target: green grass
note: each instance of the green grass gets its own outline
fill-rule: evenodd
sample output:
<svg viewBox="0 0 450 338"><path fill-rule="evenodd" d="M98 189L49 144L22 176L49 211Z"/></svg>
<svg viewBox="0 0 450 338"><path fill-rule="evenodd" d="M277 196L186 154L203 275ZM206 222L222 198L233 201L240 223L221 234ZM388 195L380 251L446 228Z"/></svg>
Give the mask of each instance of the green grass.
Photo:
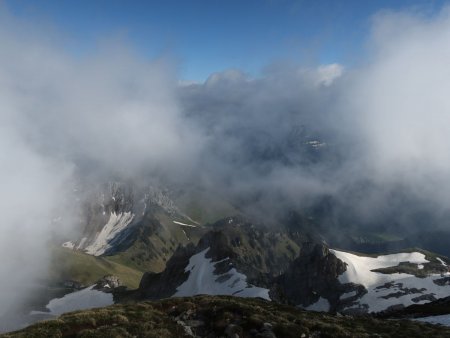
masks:
<svg viewBox="0 0 450 338"><path fill-rule="evenodd" d="M190 189L188 193L179 194L176 199L176 203L184 213L197 222L201 224L212 224L219 220L232 215L236 215L240 213L230 202L223 198L222 198L220 194L216 194L202 190L196 189Z"/></svg>
<svg viewBox="0 0 450 338"><path fill-rule="evenodd" d="M336 316L328 314L302 311L295 308L261 300L224 296L199 296L184 298L174 298L151 302L145 302L122 305L116 305L104 308L65 314L55 320L47 321L35 324L23 330L7 334L1 337L159 337L187 337L186 332L181 324L189 326L196 337L214 337L227 336L226 330L231 328L242 337L249 337L263 334L269 325L276 337L290 338L307 337L362 337L450 337L450 328L406 320L386 320L369 317L358 317Z"/></svg>
<svg viewBox="0 0 450 338"><path fill-rule="evenodd" d="M145 271L160 272L164 270L166 262L170 257L173 250L168 251L169 254L164 254L161 249L165 247L158 238L152 238L151 241L154 247L149 248L146 244L138 240L126 250L118 253L112 256L108 256L108 260L124 266L127 266L138 271L145 272Z"/></svg>
<svg viewBox="0 0 450 338"><path fill-rule="evenodd" d="M82 283L86 285L92 284L101 278L106 275L116 275L120 279L122 283L130 288L137 288L141 279L143 272L126 266L113 261L108 258L91 256L81 252L63 248L54 248L53 251L51 265L49 270L50 274L49 278L50 282L57 283L66 280L74 280Z"/></svg>
<svg viewBox="0 0 450 338"><path fill-rule="evenodd" d="M125 250L108 257L110 261L125 265L137 270L142 271L160 272L164 270L167 262L179 245L186 245L189 243L197 244L200 237L206 232L206 228L200 226L195 228L186 227L173 223L173 219L164 214L160 213L155 215L162 226L162 228L155 233L144 227L138 235L132 245ZM181 221L186 222L186 220Z"/></svg>

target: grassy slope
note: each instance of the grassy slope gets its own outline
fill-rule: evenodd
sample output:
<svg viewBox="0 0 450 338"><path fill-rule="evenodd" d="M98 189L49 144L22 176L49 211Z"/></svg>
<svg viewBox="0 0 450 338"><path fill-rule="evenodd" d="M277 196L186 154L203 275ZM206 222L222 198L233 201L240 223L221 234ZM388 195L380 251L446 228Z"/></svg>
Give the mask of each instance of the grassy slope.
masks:
<svg viewBox="0 0 450 338"><path fill-rule="evenodd" d="M50 281L56 283L66 280L75 280L86 285L92 284L102 277L109 274L118 276L122 283L130 288L137 288L143 273L140 271L112 261L108 258L91 256L78 251L62 248L54 248L50 270Z"/></svg>
<svg viewBox="0 0 450 338"><path fill-rule="evenodd" d="M197 297L165 299L161 301L122 305L116 305L104 308L65 314L55 320L38 323L18 332L7 334L1 337L162 337L185 337L185 331L179 321L189 326L198 337L215 336L213 337L225 336L225 330L231 329L241 337L255 336L264 332L265 323L270 323L274 334L278 337L423 337L450 337L450 328L404 320L382 320L369 317L339 317L327 314L302 311L295 308L261 300L220 296L197 296Z"/></svg>
<svg viewBox="0 0 450 338"><path fill-rule="evenodd" d="M183 226L173 223L173 218L161 213L156 215L163 228L156 234L151 233L149 234L142 233L131 246L124 251L120 252L108 257L109 260L122 264L141 271L161 272L165 269L166 263L180 244L185 245L192 243L196 245L199 239L206 231L205 227L200 227L195 228ZM183 219L179 221L190 223Z"/></svg>
<svg viewBox="0 0 450 338"><path fill-rule="evenodd" d="M175 202L184 213L200 224L212 224L219 220L232 215L236 215L241 213L228 201L220 196L222 195L201 190L193 189L188 192L177 195Z"/></svg>

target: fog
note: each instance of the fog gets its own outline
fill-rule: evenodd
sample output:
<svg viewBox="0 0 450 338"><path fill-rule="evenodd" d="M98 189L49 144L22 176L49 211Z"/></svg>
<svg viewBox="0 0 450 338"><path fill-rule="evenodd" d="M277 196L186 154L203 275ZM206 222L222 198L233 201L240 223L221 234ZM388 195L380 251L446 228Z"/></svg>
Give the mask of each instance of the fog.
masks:
<svg viewBox="0 0 450 338"><path fill-rule="evenodd" d="M431 228L447 228L450 153L448 84L449 36L449 9L445 8L432 18L417 12L382 12L373 17L371 34L365 42L366 50L358 64L345 68L339 64L308 66L286 63L269 65L260 78L251 78L238 71L227 71L211 75L205 83L182 88L182 106L210 138L206 148L211 150L203 153L203 168L209 168L208 175L217 175L212 181L214 186L227 182L219 189L228 190L240 197L247 195L262 200L263 204L256 207L256 213L286 207L305 208L326 196L333 198L334 210L330 215L334 224L345 213L345 221L371 226L395 227L399 232L414 231L425 225ZM305 150L305 143L318 139L324 146L311 152Z"/></svg>
<svg viewBox="0 0 450 338"><path fill-rule="evenodd" d="M418 13L386 13L375 16L368 54L369 64L356 71L349 85L345 87L340 109L343 114L341 129L351 128L354 139L359 149L358 162L348 164L355 166L379 188L382 193L379 197L374 194L364 203L376 211L378 205L371 202L381 202L380 208L393 203L388 197L402 189L406 196L402 197L403 201L412 200L416 201L420 208L428 209L435 219L439 219L436 225L448 228L449 222L445 220L449 205L449 192L450 138L450 100L446 90L450 84L450 71L448 67L450 52L449 40L450 14L449 8L445 8L433 18L422 16ZM399 212L415 212L420 210L405 210L399 207Z"/></svg>
<svg viewBox="0 0 450 338"><path fill-rule="evenodd" d="M333 198L334 208L328 215L339 228L340 214L358 218L355 222L370 226L385 221L403 231L423 224L417 221L417 213L426 214L426 225L437 228L448 227L450 179L450 96L446 93L450 85L450 10L446 8L431 18L416 12L383 12L373 18L372 31L366 42L367 48L358 65L323 64L307 65L286 62L269 64L256 79L240 70L227 70L212 74L205 83L180 85L176 75L177 64L165 56L152 61L144 58L124 40L111 39L82 56L73 55L66 47L64 38L53 29L21 22L0 8L0 175L1 193L0 250L0 314L11 308L37 279L45 275L48 261L48 243L54 234L62 235L72 230L77 206L69 198L74 179L105 180L110 177L126 180L162 179L175 184L196 185L229 199L251 215L275 216L284 211L309 208L325 197ZM51 221L62 214L62 222Z"/></svg>
<svg viewBox="0 0 450 338"><path fill-rule="evenodd" d="M123 41L105 42L89 55L76 57L66 50L64 39L50 27L44 28L17 20L1 8L0 27L0 123L0 183L2 190L0 201L1 209L0 236L0 315L19 302L47 271L50 240L74 230L78 206L72 192L80 179L93 181L115 177L126 179L142 175L156 175L162 171L167 175L179 176L177 162L187 162L201 149L199 141L187 122L180 117L180 111L174 98L177 82L170 60L156 60L149 62L142 59Z"/></svg>

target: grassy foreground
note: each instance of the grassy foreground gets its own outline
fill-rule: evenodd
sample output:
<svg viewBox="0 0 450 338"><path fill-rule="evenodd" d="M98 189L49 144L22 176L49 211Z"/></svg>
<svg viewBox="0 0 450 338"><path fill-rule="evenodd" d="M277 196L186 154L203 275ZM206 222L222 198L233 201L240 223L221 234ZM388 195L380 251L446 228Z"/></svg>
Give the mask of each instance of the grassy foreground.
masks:
<svg viewBox="0 0 450 338"><path fill-rule="evenodd" d="M261 300L222 296L197 296L195 297L166 299L159 301L120 305L65 314L56 319L35 324L23 330L3 335L1 337L154 337L162 338L169 337L291 337L430 337L450 337L450 328L405 320L383 320L370 317L349 317L302 311L295 308Z"/></svg>

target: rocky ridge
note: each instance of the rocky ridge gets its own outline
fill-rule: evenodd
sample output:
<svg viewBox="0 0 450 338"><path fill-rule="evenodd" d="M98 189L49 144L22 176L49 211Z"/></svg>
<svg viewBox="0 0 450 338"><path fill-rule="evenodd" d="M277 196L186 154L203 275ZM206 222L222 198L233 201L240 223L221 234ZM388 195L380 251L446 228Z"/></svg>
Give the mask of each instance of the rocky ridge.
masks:
<svg viewBox="0 0 450 338"><path fill-rule="evenodd" d="M228 338L245 337L287 338L340 337L450 337L450 328L405 320L383 320L367 317L336 316L300 310L296 308L256 299L220 296L198 296L185 298L175 298L152 302L144 302L111 306L104 308L68 313L56 319L35 324L23 330L2 335L2 337L70 337L79 336L112 337L116 336L125 337L224 337Z"/></svg>
<svg viewBox="0 0 450 338"><path fill-rule="evenodd" d="M354 314L384 311L392 308L425 303L447 296L450 292L450 274L445 257L438 257L426 252L413 251L388 255L368 256L329 249L325 243L312 242L308 237L300 237L287 231L264 229L240 217L225 219L211 226L211 230L201 237L197 245L191 244L185 247L179 247L168 262L165 270L160 273L145 273L139 288L131 297L137 299L158 299L177 295L214 294L226 294L250 297L261 297L314 310ZM186 289L190 284L191 294L180 291ZM198 275L198 269L202 270L202 275ZM265 294L257 290L267 290Z"/></svg>

